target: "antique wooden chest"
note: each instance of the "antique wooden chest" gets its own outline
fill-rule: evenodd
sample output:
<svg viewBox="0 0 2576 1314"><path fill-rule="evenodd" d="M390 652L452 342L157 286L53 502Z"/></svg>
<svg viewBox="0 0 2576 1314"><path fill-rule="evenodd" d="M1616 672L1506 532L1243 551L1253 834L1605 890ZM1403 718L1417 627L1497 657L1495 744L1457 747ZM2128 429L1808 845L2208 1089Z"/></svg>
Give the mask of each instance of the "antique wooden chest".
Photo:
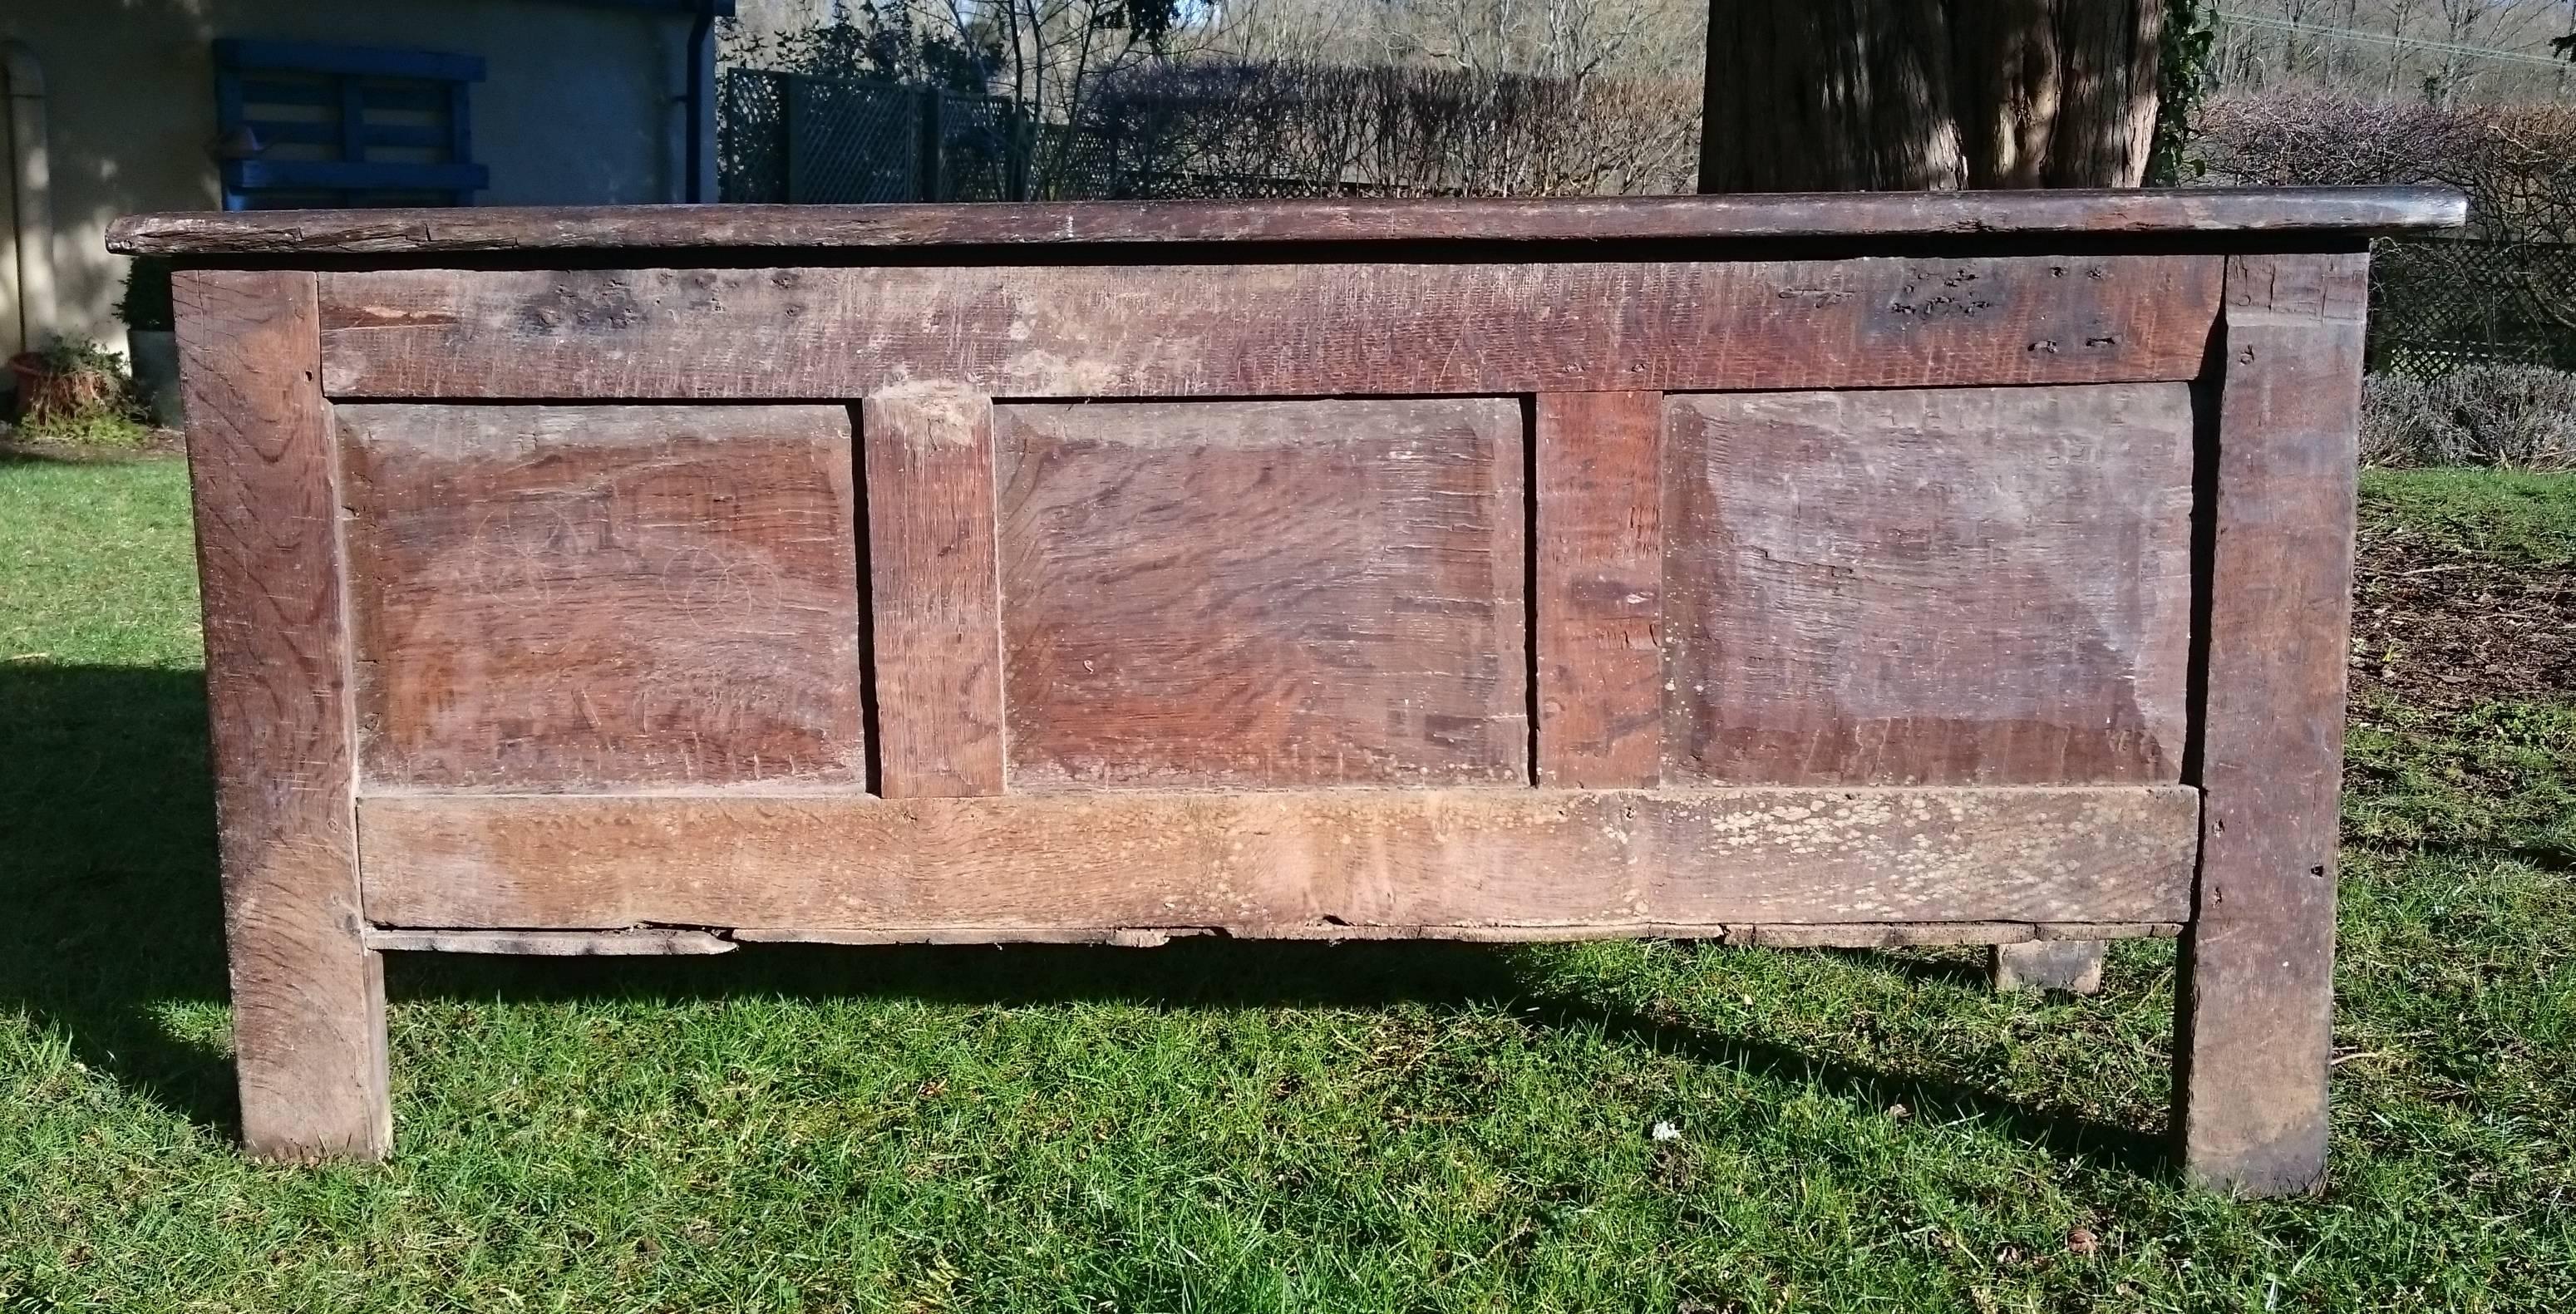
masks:
<svg viewBox="0 0 2576 1314"><path fill-rule="evenodd" d="M381 951L690 952L762 940L1159 942L1168 937L1683 937L1778 945L2044 941L2180 934L2178 1158L2195 1180L2252 1193L2309 1187L2323 1173L2336 821L2368 237L2459 220L2457 197L2395 189L1419 202L388 211L162 216L122 221L115 248L176 257L246 1140L260 1154L382 1156L390 1145Z"/></svg>

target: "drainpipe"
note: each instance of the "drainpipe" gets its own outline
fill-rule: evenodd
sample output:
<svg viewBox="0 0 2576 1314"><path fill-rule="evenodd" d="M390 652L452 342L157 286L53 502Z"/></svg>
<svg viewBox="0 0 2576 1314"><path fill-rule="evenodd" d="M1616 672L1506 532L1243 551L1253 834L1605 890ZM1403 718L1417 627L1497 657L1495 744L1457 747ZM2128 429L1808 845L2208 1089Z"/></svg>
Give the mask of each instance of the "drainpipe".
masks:
<svg viewBox="0 0 2576 1314"><path fill-rule="evenodd" d="M731 12L730 0L699 0L688 40L685 99L686 137L684 199L691 204L712 201L707 155L714 131L712 120L715 72L714 26L720 10Z"/></svg>
<svg viewBox="0 0 2576 1314"><path fill-rule="evenodd" d="M46 146L45 83L32 50L20 41L0 42L0 75L5 75L7 144L11 206L7 221L6 268L0 271L10 281L15 313L7 324L9 354L34 348L55 324L57 306L53 265L53 229L49 163Z"/></svg>

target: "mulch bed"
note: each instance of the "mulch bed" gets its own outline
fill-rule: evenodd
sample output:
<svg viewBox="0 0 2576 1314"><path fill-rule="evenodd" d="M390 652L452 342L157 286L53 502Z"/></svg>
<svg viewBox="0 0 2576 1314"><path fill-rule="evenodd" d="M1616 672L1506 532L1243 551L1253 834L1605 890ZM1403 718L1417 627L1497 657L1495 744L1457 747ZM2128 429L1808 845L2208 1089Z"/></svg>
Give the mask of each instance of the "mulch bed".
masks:
<svg viewBox="0 0 2576 1314"><path fill-rule="evenodd" d="M2576 694L2576 564L2506 564L2475 555L2405 526L2364 526L2357 563L2351 675L2355 695L2378 693L2427 709L2458 710L2481 701L2502 698L2560 698Z"/></svg>

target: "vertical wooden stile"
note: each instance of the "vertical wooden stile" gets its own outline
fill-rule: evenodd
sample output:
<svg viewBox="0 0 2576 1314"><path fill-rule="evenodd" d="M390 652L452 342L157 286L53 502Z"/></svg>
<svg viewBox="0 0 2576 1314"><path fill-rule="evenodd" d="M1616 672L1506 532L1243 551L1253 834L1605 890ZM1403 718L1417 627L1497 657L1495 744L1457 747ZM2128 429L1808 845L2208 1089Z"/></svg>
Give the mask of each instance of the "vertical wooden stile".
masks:
<svg viewBox="0 0 2576 1314"><path fill-rule="evenodd" d="M1535 618L1537 779L1542 786L1566 788L1639 788L1659 783L1663 748L1662 535L1663 393L1647 391L1538 394L1535 410L1535 574L1531 584Z"/></svg>
<svg viewBox="0 0 2576 1314"><path fill-rule="evenodd" d="M2218 409L2200 781L2206 795L2195 919L2185 939L2178 983L2175 1124L2186 1175L2205 1186L2251 1195L2313 1190L2325 1170L2337 825L2355 516L2358 410L2367 287L2366 253L2232 257L2228 268Z"/></svg>
<svg viewBox="0 0 2576 1314"><path fill-rule="evenodd" d="M328 413L320 388L316 278L311 272L185 271L174 277L203 599L209 699L244 1140L253 1153L276 1158L382 1158L391 1141L381 957L366 946L357 869L348 623L338 523L341 501Z"/></svg>
<svg viewBox="0 0 2576 1314"><path fill-rule="evenodd" d="M1004 789L1005 734L992 403L987 395L950 384L913 384L871 395L862 406L863 475L867 514L877 747L881 791L887 798L998 795Z"/></svg>

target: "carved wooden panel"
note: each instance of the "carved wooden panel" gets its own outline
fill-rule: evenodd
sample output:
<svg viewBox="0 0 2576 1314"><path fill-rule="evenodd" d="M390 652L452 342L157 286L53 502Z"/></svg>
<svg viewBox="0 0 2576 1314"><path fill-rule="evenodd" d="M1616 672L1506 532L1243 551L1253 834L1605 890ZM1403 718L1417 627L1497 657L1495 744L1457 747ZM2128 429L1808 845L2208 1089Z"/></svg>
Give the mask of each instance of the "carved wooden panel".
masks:
<svg viewBox="0 0 2576 1314"><path fill-rule="evenodd" d="M2146 783L2180 778L2189 625L2192 405L2186 384L2127 384L2078 387L1701 395L1669 399L1665 481L1665 781L1788 784Z"/></svg>
<svg viewBox="0 0 2576 1314"><path fill-rule="evenodd" d="M350 562L362 775L371 785L571 792L638 785L849 784L864 780L857 552L853 535L851 425L846 407L342 405L335 408L348 478Z"/></svg>
<svg viewBox="0 0 2576 1314"><path fill-rule="evenodd" d="M1523 414L1508 398L1001 406L995 414L1011 788L1015 791L1112 786L1424 785L1527 780L1528 771Z"/></svg>

